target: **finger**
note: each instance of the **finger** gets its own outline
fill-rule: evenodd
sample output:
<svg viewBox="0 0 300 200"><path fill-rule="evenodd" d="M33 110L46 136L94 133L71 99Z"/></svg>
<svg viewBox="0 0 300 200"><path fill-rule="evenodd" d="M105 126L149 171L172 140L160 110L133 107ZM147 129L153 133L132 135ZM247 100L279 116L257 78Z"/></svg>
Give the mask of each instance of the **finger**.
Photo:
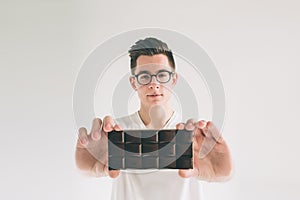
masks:
<svg viewBox="0 0 300 200"><path fill-rule="evenodd" d="M202 142L200 146L201 146L199 151L199 155L198 155L200 159L204 159L213 149L217 143L217 141L214 137L212 131L212 123L208 121L204 128L203 125L206 123L198 124L198 127L200 127L202 126L202 128L198 128L199 132L200 130L202 134L199 134L197 140L198 138L200 142L202 137Z"/></svg>
<svg viewBox="0 0 300 200"><path fill-rule="evenodd" d="M102 123L101 119L97 118L96 117L93 121L92 125L91 134L91 138L95 141L99 140L101 136L101 129Z"/></svg>
<svg viewBox="0 0 300 200"><path fill-rule="evenodd" d="M205 134L207 134L207 136L211 137L218 143L222 143L223 139L219 131L215 125L210 121L208 121L206 126L207 130Z"/></svg>
<svg viewBox="0 0 300 200"><path fill-rule="evenodd" d="M183 130L185 125L184 123L179 123L177 124L176 125L176 129L181 130Z"/></svg>
<svg viewBox="0 0 300 200"><path fill-rule="evenodd" d="M113 128L114 130L119 131L123 130L123 129L120 125L116 124Z"/></svg>
<svg viewBox="0 0 300 200"><path fill-rule="evenodd" d="M193 176L195 172L194 171L193 169L186 169L188 170L184 169L179 169L178 172L179 176L183 178L189 178Z"/></svg>
<svg viewBox="0 0 300 200"><path fill-rule="evenodd" d="M121 170L109 170L109 172L108 173L111 178L115 178L119 175L120 171Z"/></svg>
<svg viewBox="0 0 300 200"><path fill-rule="evenodd" d="M206 157L213 149L217 143L214 139L210 138L208 138L206 137L201 146L201 148L199 152L199 158L202 159Z"/></svg>
<svg viewBox="0 0 300 200"><path fill-rule="evenodd" d="M203 120L201 120L196 123L196 127L202 129L206 127L207 123L207 121Z"/></svg>
<svg viewBox="0 0 300 200"><path fill-rule="evenodd" d="M194 119L191 119L187 120L187 121L185 125L185 129L188 130L194 130L195 128L195 124L194 126L195 120Z"/></svg>
<svg viewBox="0 0 300 200"><path fill-rule="evenodd" d="M104 132L107 132L105 133L112 131L115 124L113 119L111 118L113 117L107 116L103 119L103 128Z"/></svg>
<svg viewBox="0 0 300 200"><path fill-rule="evenodd" d="M202 134L202 130L200 129L196 129L196 131L194 131L193 144L193 148L195 152L199 152L205 138L206 137Z"/></svg>
<svg viewBox="0 0 300 200"><path fill-rule="evenodd" d="M108 163L106 164L104 169L106 174L108 174L111 178L115 178L119 176L120 170L109 170L108 167Z"/></svg>
<svg viewBox="0 0 300 200"><path fill-rule="evenodd" d="M79 127L78 134L78 143L79 141L80 145L85 146L87 145L89 140L88 139L87 131L86 128L82 127L80 129Z"/></svg>

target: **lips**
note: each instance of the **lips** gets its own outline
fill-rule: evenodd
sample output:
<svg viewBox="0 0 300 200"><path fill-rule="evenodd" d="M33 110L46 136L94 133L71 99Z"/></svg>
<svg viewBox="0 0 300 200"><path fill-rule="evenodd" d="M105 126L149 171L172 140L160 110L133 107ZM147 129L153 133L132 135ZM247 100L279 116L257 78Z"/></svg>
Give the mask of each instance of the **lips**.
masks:
<svg viewBox="0 0 300 200"><path fill-rule="evenodd" d="M149 94L146 96L153 97L159 97L164 95L162 94Z"/></svg>

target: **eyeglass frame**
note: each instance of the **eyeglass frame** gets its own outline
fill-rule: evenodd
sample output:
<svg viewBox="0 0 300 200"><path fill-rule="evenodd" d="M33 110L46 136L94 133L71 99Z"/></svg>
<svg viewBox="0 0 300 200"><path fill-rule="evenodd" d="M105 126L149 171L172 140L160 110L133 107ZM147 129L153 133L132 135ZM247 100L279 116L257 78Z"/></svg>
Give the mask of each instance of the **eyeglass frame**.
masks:
<svg viewBox="0 0 300 200"><path fill-rule="evenodd" d="M152 81L152 77L154 76L157 82L161 84L167 83L171 80L172 76L173 75L177 72L165 70L161 70L159 71L155 74L151 74L151 73L147 71L143 71L137 74L133 74L132 77L135 77L137 81L140 85L147 85L151 83ZM158 74L162 72L167 72L169 74L169 78L168 81L164 82L159 81L157 77ZM142 75L140 74L146 74L150 75L150 78L148 83L147 84L143 84L139 82L138 76Z"/></svg>

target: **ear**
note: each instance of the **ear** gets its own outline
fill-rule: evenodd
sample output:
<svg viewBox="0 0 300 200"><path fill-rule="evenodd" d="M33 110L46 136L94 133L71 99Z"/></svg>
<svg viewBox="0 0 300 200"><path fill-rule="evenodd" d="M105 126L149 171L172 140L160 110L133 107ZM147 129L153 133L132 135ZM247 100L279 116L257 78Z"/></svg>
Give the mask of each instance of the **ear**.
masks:
<svg viewBox="0 0 300 200"><path fill-rule="evenodd" d="M132 76L130 76L129 79L131 87L136 91L137 89L135 78Z"/></svg>
<svg viewBox="0 0 300 200"><path fill-rule="evenodd" d="M172 80L171 78L172 82L172 86L175 86L177 83L178 78L178 74L175 72L172 76Z"/></svg>

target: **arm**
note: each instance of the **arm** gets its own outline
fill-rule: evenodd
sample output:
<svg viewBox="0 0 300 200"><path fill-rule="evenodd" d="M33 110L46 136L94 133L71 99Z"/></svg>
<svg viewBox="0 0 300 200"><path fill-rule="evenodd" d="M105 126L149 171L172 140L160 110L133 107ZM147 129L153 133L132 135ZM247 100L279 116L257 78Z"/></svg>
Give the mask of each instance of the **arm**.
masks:
<svg viewBox="0 0 300 200"><path fill-rule="evenodd" d="M117 177L119 174L119 170L108 170L108 147L107 135L109 131L116 130L121 130L121 127L119 125L115 125L113 119L107 115L103 120L103 124L101 119L97 118L93 120L92 128L90 134L87 134L87 130L83 127L78 130L78 136L75 155L75 159L77 168L86 174L91 176L100 177L108 175L113 178Z"/></svg>

